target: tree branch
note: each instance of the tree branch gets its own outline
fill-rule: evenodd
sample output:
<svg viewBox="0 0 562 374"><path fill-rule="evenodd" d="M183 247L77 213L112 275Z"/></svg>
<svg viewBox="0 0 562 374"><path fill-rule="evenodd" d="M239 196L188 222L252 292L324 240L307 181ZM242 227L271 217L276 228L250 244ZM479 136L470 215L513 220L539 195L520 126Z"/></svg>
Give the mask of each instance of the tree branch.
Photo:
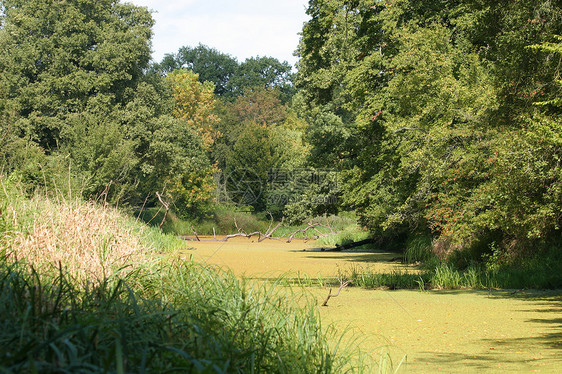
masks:
<svg viewBox="0 0 562 374"><path fill-rule="evenodd" d="M322 305L323 306L327 306L328 301L331 297L335 297L339 296L340 291L345 287L347 287L348 286L350 282L349 281L343 282L341 279L340 281L340 286L337 293L335 294L331 294L332 289L330 287L329 293L326 299Z"/></svg>

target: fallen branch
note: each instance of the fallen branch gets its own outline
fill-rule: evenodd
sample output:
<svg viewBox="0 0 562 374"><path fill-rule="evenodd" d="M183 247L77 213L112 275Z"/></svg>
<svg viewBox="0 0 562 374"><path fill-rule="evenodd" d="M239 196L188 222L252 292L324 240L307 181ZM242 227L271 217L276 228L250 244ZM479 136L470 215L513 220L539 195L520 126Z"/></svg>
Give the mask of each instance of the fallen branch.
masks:
<svg viewBox="0 0 562 374"><path fill-rule="evenodd" d="M273 238L272 236L275 231L282 225L284 221L284 216L282 219L273 229L271 227L274 221L273 222L273 217L271 213L269 213L270 217L270 223L268 229L264 235L258 239L258 242L261 242L266 239L275 239L280 240L277 238Z"/></svg>
<svg viewBox="0 0 562 374"><path fill-rule="evenodd" d="M316 226L324 226L323 224L317 223L308 222L308 226L304 228L296 230L288 237L287 242L288 243L290 243L298 233L306 233L308 230L313 229L318 233L318 235L316 235L312 238L317 238L323 236L327 236L330 234L324 234L320 232L320 231L316 229Z"/></svg>
<svg viewBox="0 0 562 374"><path fill-rule="evenodd" d="M328 301L331 297L335 297L339 296L340 291L345 287L349 285L349 281L343 282L344 281L340 281L340 286L337 293L335 294L331 294L332 290L330 287L329 293L326 299L322 305L323 306L327 306Z"/></svg>
<svg viewBox="0 0 562 374"><path fill-rule="evenodd" d="M226 241L229 239L237 237L244 237L249 238L253 236L256 236L261 237L261 235L264 235L260 232L255 232L248 234L244 232L239 232L235 234L230 234L225 236L221 241Z"/></svg>
<svg viewBox="0 0 562 374"><path fill-rule="evenodd" d="M336 233L326 217L326 224L318 222L309 221L307 227L299 229L290 234L289 236L273 237L273 234L284 224L284 218L273 227L274 222L273 217L270 212L270 221L269 226L265 233L257 231L248 234L243 229L238 226L236 219L234 219L234 224L238 232L233 234L228 234L221 238L217 238L215 229L213 226L213 239L204 239L202 240L226 241L232 238L241 237L249 238L254 236L258 236L258 242L261 242L267 239L276 240L281 240L286 239L287 244L293 241L298 233L305 233L311 230L315 231L316 235L304 238L305 242L309 240L313 240L331 235ZM323 233L316 227L324 227L329 229L331 233ZM195 240L201 241L194 229L192 231L195 235ZM193 240L189 237L183 236L183 240ZM333 250L339 250L346 249L345 247L338 247Z"/></svg>

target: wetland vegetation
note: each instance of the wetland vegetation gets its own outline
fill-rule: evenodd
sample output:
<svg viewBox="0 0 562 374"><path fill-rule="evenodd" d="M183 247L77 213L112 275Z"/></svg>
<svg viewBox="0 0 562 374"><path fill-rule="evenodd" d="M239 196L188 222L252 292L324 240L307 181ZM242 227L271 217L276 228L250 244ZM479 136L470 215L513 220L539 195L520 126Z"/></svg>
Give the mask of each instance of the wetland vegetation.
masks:
<svg viewBox="0 0 562 374"><path fill-rule="evenodd" d="M403 0L309 1L299 45L295 47L299 61L295 73L289 64L267 56L240 60L206 45L184 46L158 62L150 60L153 18L149 10L120 0L0 0L0 316L0 370L4 372L298 372L391 372L410 368L415 372L497 370L556 372L561 368L562 254L562 101L562 11L557 2L529 0ZM338 296L330 298L327 307L319 306L330 290L341 285Z"/></svg>

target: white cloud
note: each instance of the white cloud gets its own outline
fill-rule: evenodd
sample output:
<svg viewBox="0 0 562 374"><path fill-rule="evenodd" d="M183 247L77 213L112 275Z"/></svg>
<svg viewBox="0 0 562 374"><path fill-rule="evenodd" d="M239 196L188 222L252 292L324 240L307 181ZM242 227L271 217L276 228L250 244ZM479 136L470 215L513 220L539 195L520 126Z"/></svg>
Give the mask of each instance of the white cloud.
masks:
<svg viewBox="0 0 562 374"><path fill-rule="evenodd" d="M181 46L195 46L201 43L237 57L241 61L252 56L273 56L282 61L286 60L293 65L297 59L292 55L299 42L298 34L307 18L305 11L308 0L243 0L239 1L225 0L190 0L186 1L168 0L128 0L137 5L145 6L157 12L153 15L156 22L153 40L153 57L157 62L167 53L175 53Z"/></svg>

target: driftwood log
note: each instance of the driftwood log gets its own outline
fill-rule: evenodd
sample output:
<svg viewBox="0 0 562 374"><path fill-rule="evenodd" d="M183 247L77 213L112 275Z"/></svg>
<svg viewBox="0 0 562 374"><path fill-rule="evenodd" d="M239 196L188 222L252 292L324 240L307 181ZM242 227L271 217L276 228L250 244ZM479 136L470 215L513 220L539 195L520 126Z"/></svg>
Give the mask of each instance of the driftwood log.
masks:
<svg viewBox="0 0 562 374"><path fill-rule="evenodd" d="M213 239L205 239L203 240L226 241L233 238L240 237L250 238L257 236L259 243L267 239L276 240L281 240L286 239L287 244L293 241L298 233L305 234L310 231L315 231L315 235L307 239L316 239L330 235L340 233L334 230L326 216L326 223L324 223L309 221L306 227L296 230L287 236L277 237L273 236L277 229L282 226L284 222L284 218L273 227L274 220L272 215L270 213L270 223L268 228L265 233L258 231L247 233L244 229L239 227L235 219L234 222L237 232L233 234L229 234L219 239L216 235L215 228L213 228ZM353 247L353 245L348 244L344 246L339 246L331 250L342 250ZM328 228L331 232L324 233L317 229L320 227ZM193 228L191 231L195 236L195 240L199 241L201 240ZM183 240L193 240L193 238L182 236ZM361 242L362 243L357 245L365 244Z"/></svg>

